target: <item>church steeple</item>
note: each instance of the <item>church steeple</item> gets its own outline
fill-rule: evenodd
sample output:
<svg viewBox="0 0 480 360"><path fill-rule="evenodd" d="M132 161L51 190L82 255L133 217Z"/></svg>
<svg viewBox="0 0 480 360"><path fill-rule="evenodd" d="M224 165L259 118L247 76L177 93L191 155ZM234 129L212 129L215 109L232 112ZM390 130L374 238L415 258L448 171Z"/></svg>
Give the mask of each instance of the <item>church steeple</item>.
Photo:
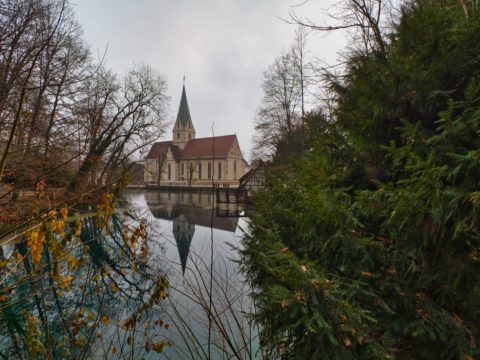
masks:
<svg viewBox="0 0 480 360"><path fill-rule="evenodd" d="M189 109L186 95L185 86L183 86L182 94L179 108L177 116L177 121L181 126L185 127L187 126L189 121L191 121L191 118Z"/></svg>
<svg viewBox="0 0 480 360"><path fill-rule="evenodd" d="M182 94L181 98L178 112L175 124L173 131L173 144L178 146L182 151L190 139L195 139L195 130L192 122L186 95L185 84L183 84Z"/></svg>

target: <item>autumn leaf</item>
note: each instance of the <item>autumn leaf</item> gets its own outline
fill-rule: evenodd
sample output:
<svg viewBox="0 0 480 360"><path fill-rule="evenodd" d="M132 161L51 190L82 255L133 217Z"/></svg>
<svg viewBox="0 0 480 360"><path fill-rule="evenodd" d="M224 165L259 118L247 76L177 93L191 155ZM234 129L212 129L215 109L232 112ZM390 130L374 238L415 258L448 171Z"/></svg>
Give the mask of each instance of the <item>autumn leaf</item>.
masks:
<svg viewBox="0 0 480 360"><path fill-rule="evenodd" d="M152 344L150 341L147 341L145 344L145 348L146 352L150 352L151 350L153 345Z"/></svg>
<svg viewBox="0 0 480 360"><path fill-rule="evenodd" d="M45 239L45 234L41 231L39 231L35 230L31 232L27 243L31 251L32 263L37 267L40 261L43 248L43 244Z"/></svg>
<svg viewBox="0 0 480 360"><path fill-rule="evenodd" d="M104 315L105 316L102 316L100 320L105 326L109 324L109 319L108 317Z"/></svg>
<svg viewBox="0 0 480 360"><path fill-rule="evenodd" d="M60 288L64 289L68 289L72 286L71 285L73 278L71 275L67 275L63 277L60 275L58 279L59 285Z"/></svg>
<svg viewBox="0 0 480 360"><path fill-rule="evenodd" d="M345 346L348 348L352 346L352 343L350 339L349 338L345 338L344 341Z"/></svg>
<svg viewBox="0 0 480 360"><path fill-rule="evenodd" d="M155 343L153 346L153 350L158 353L161 353L163 350L168 344L166 341L162 341Z"/></svg>
<svg viewBox="0 0 480 360"><path fill-rule="evenodd" d="M71 255L67 255L67 260L71 268L74 269L78 266L79 261L76 259Z"/></svg>
<svg viewBox="0 0 480 360"><path fill-rule="evenodd" d="M132 317L130 317L123 323L122 328L127 331L131 329L135 326L135 322L136 322L134 318Z"/></svg>

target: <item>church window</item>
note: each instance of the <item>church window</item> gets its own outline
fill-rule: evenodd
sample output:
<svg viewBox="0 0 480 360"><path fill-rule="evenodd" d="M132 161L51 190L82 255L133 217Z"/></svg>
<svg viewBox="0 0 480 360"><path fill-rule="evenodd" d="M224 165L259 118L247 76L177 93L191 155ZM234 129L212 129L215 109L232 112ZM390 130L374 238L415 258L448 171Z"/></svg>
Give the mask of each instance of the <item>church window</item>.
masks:
<svg viewBox="0 0 480 360"><path fill-rule="evenodd" d="M221 173L222 169L221 162L218 162L218 179L221 179Z"/></svg>
<svg viewBox="0 0 480 360"><path fill-rule="evenodd" d="M234 178L236 178L237 168L236 160L235 159L233 164L234 170Z"/></svg>
<svg viewBox="0 0 480 360"><path fill-rule="evenodd" d="M207 170L208 179L211 179L211 169L212 171L211 167L211 163L209 161L208 165Z"/></svg>
<svg viewBox="0 0 480 360"><path fill-rule="evenodd" d="M177 139L180 138L180 134L181 133L177 132Z"/></svg>
<svg viewBox="0 0 480 360"><path fill-rule="evenodd" d="M193 175L194 167L192 162L190 162L189 173L189 178L192 179L193 177Z"/></svg>
<svg viewBox="0 0 480 360"><path fill-rule="evenodd" d="M198 178L201 179L202 177L202 165L200 160L198 163Z"/></svg>
<svg viewBox="0 0 480 360"><path fill-rule="evenodd" d="M181 167L181 174L183 177L184 173L184 165L182 162Z"/></svg>
<svg viewBox="0 0 480 360"><path fill-rule="evenodd" d="M171 180L171 164L168 164L168 180Z"/></svg>

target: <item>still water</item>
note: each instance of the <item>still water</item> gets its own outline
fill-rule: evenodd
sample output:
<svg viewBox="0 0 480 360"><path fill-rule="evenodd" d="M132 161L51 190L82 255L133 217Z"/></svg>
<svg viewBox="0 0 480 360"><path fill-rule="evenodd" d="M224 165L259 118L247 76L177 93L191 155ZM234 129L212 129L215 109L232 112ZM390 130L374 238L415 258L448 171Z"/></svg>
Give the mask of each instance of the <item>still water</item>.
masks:
<svg viewBox="0 0 480 360"><path fill-rule="evenodd" d="M147 224L150 251L159 270L164 272L169 280L169 296L161 305L162 317L168 324L161 335L170 340L172 344L158 357L176 359L227 359L231 358L250 359L259 357L257 351L258 347L257 330L248 320L246 314L253 313L253 305L248 296L250 290L239 269L237 248L241 247L241 239L246 226L245 218L234 216L243 214L243 209L236 205L216 204L214 194L210 193L167 192L152 190L130 190L125 194L129 208L138 218L144 220Z"/></svg>
<svg viewBox="0 0 480 360"><path fill-rule="evenodd" d="M213 193L182 193L128 190L119 205L108 193L96 204L80 209L55 209L43 216L29 228L10 238L0 237L0 359L249 359L258 358L258 330L249 323L247 315L255 312L249 297L250 289L239 270L237 259L246 219L238 216L243 210L237 206L216 204Z"/></svg>

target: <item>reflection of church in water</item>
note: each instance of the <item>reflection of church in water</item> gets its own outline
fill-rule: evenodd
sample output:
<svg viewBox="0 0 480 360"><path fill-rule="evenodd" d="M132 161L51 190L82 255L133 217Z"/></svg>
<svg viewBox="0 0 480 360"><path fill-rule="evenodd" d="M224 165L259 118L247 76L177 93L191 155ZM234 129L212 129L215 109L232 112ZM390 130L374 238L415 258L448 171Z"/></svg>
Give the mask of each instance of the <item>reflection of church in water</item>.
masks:
<svg viewBox="0 0 480 360"><path fill-rule="evenodd" d="M218 216L218 207L215 203L215 195L211 193L200 192L196 193L186 192L174 192L148 191L145 191L145 198L148 206L154 217L171 221L173 234L176 241L183 273L185 273L186 265L191 244L195 231L195 226L197 225L209 228L213 228L231 232L235 232L238 222L238 217L228 217ZM233 212L238 211L238 208L234 209L225 209ZM236 205L224 204L228 206L232 207Z"/></svg>

